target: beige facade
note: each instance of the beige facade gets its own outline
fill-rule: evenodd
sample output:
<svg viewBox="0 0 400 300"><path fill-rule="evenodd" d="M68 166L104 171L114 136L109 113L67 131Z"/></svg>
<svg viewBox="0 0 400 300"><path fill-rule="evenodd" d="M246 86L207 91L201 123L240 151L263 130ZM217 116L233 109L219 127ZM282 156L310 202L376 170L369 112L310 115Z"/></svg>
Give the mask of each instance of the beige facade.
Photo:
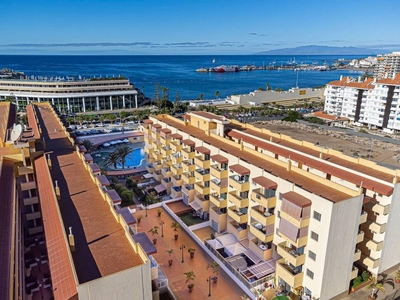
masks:
<svg viewBox="0 0 400 300"><path fill-rule="evenodd" d="M184 116L184 121L165 115L153 116L141 126L145 135L146 151L150 164L147 168L155 174L158 166L168 166L164 174L172 179L172 190L180 186L184 202L195 210L198 216L210 219L209 225L217 233L230 233L263 261L274 259L276 263L274 274L276 285L294 296L306 293L318 299L328 299L346 293L349 289L351 281L365 269L375 275L400 262L398 257L392 253L398 243L395 237L397 222L394 213L399 209L392 203L397 189L396 172L362 159L354 159L332 149L322 149L312 144L236 122L205 112L193 112ZM171 155L154 155L156 141L161 141L161 146L171 150ZM171 135L170 145L157 136L166 128ZM390 240L384 239L385 235L390 235Z"/></svg>

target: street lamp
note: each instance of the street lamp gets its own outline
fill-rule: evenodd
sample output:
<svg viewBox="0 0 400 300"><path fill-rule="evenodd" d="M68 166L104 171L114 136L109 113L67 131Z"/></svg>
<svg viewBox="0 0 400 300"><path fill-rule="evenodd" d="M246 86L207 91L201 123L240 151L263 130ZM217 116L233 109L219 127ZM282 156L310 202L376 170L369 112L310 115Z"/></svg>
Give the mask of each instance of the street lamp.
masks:
<svg viewBox="0 0 400 300"><path fill-rule="evenodd" d="M211 297L211 277L213 276L209 276L207 279L207 280L209 287L209 292L208 297Z"/></svg>
<svg viewBox="0 0 400 300"><path fill-rule="evenodd" d="M145 203L145 207L146 215L145 215L147 218L148 214L147 213L148 209L148 205L149 204Z"/></svg>
<svg viewBox="0 0 400 300"><path fill-rule="evenodd" d="M162 233L161 237L165 237L163 235L163 226L165 223L162 219L161 222L159 224L161 227L161 233Z"/></svg>
<svg viewBox="0 0 400 300"><path fill-rule="evenodd" d="M185 248L185 245L182 245L180 248L180 249L182 252L182 261L180 262L184 263L184 257L183 252Z"/></svg>

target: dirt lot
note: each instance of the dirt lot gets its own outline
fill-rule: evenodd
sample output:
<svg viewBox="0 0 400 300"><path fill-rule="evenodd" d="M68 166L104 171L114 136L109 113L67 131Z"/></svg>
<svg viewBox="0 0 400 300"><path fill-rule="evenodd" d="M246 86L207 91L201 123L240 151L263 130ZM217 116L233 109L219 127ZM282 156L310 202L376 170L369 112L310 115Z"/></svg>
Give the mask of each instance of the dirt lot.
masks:
<svg viewBox="0 0 400 300"><path fill-rule="evenodd" d="M267 124L253 124L255 127L266 128L274 132L290 136L298 140L304 140L315 144L317 142L322 146L340 151L347 155L357 157L359 156L368 159L370 154L372 144L371 160L374 161L395 166L400 168L400 155L400 146L376 140L373 140L371 144L371 139L355 137L351 137L343 133L336 132L332 133L335 137L330 135L325 131L320 130L320 133L317 133L318 130L310 126L306 126L309 128L304 128L305 125L298 125L292 124L289 126L282 125L277 122L272 121Z"/></svg>

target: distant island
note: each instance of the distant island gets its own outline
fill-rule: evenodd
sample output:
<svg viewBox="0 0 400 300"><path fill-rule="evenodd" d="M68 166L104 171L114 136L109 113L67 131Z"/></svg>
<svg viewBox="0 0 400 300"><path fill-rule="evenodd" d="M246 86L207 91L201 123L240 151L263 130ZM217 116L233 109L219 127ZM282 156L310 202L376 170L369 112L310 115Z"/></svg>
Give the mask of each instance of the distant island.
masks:
<svg viewBox="0 0 400 300"><path fill-rule="evenodd" d="M374 49L357 47L340 47L326 46L310 45L305 46L301 46L292 48L285 48L277 49L254 53L254 55L372 55L383 54L389 51L387 51L378 49Z"/></svg>

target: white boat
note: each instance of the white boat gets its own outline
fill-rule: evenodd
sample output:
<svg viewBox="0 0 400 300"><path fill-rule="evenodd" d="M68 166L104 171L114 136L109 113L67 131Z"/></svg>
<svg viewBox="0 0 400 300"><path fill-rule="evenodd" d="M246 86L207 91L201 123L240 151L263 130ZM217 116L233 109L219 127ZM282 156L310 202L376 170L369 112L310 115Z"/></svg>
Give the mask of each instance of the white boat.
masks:
<svg viewBox="0 0 400 300"><path fill-rule="evenodd" d="M103 145L104 147L108 147L112 144L108 143L104 143Z"/></svg>
<svg viewBox="0 0 400 300"><path fill-rule="evenodd" d="M215 68L214 69L215 72L221 72L219 73L226 72L238 72L240 70L238 66L230 66L223 65L219 66Z"/></svg>

